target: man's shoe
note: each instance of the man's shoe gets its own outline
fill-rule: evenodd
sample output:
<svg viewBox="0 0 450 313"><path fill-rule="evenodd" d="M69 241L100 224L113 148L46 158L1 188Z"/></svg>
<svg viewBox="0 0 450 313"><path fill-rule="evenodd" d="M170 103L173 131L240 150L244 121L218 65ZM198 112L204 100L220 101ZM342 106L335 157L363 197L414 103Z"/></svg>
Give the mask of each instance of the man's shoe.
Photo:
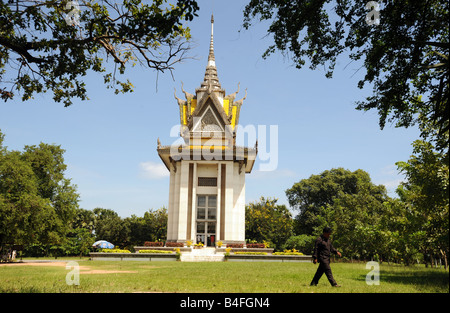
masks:
<svg viewBox="0 0 450 313"><path fill-rule="evenodd" d="M337 285L333 285L332 287L341 287L341 285L335 284Z"/></svg>

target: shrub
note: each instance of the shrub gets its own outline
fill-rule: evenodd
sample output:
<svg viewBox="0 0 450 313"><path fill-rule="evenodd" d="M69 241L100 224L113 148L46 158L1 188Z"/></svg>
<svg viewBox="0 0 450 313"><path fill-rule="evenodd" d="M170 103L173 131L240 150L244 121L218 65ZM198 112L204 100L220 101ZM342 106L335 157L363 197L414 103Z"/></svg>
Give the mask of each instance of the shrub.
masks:
<svg viewBox="0 0 450 313"><path fill-rule="evenodd" d="M316 236L304 235L297 235L299 236L294 236L290 237L282 247L282 249L296 249L300 251L302 251L306 254L313 254L314 244L317 237Z"/></svg>
<svg viewBox="0 0 450 313"><path fill-rule="evenodd" d="M243 248L243 244L227 244L227 247L230 248Z"/></svg>
<svg viewBox="0 0 450 313"><path fill-rule="evenodd" d="M144 241L144 246L157 247L163 247L163 244L165 243L161 242L152 242L146 241L145 243Z"/></svg>
<svg viewBox="0 0 450 313"><path fill-rule="evenodd" d="M158 250L139 250L139 253L156 253L165 254L169 254L173 253L172 251Z"/></svg>

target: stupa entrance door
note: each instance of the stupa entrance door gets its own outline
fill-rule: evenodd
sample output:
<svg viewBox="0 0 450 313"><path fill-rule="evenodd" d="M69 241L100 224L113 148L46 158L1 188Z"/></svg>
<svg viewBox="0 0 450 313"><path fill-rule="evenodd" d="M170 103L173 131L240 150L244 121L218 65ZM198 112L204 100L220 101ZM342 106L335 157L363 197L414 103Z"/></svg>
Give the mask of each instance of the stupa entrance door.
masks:
<svg viewBox="0 0 450 313"><path fill-rule="evenodd" d="M217 207L217 195L197 195L197 209L196 232L196 243L202 242L206 246L215 246L216 236L216 229Z"/></svg>

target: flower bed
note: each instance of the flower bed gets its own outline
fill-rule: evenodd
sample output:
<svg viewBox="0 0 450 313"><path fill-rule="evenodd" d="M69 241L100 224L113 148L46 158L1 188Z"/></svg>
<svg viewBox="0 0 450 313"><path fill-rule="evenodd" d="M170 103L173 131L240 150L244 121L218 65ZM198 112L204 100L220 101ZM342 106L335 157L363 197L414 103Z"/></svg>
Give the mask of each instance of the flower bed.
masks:
<svg viewBox="0 0 450 313"><path fill-rule="evenodd" d="M165 254L169 254L173 253L172 251L158 250L139 250L138 254L139 253L156 253Z"/></svg>
<svg viewBox="0 0 450 313"><path fill-rule="evenodd" d="M274 255L304 255L304 254L295 249L291 250L285 250L282 252L276 252L272 254Z"/></svg>
<svg viewBox="0 0 450 313"><path fill-rule="evenodd" d="M243 244L227 244L226 247L229 248L243 248Z"/></svg>
<svg viewBox="0 0 450 313"><path fill-rule="evenodd" d="M132 253L128 250L118 249L101 249L100 252L107 253Z"/></svg>
<svg viewBox="0 0 450 313"><path fill-rule="evenodd" d="M267 253L265 252L244 252L240 251L238 252L234 252L235 255L267 255Z"/></svg>

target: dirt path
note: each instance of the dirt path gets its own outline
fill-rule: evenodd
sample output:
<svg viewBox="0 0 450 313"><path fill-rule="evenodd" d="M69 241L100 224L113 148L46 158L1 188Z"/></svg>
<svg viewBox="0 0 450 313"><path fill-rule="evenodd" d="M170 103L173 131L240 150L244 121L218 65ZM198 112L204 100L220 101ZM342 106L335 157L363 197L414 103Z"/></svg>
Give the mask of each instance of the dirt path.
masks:
<svg viewBox="0 0 450 313"><path fill-rule="evenodd" d="M33 266L42 267L40 266L49 267L65 267L68 261L67 262L59 261L47 261L31 262L27 261L25 262L6 263L2 263L1 262L0 267L7 266ZM102 274L125 273L138 273L138 271L132 271L112 270L101 270L97 269L93 270L90 267L86 266L79 266L80 274Z"/></svg>

